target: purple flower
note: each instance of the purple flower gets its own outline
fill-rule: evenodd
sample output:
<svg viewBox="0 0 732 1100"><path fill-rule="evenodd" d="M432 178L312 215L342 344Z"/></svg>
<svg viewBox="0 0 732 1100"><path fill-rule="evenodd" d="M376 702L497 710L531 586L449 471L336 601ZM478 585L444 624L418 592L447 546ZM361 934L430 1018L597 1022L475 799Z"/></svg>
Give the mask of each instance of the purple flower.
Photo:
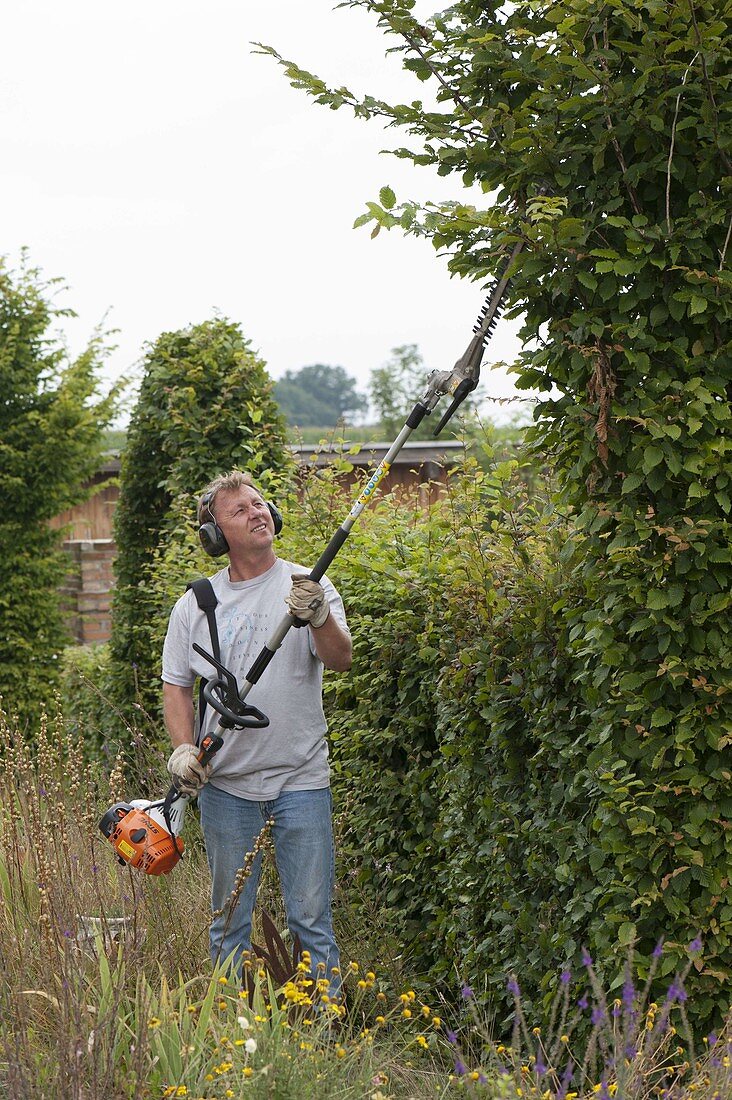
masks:
<svg viewBox="0 0 732 1100"><path fill-rule="evenodd" d="M519 985L515 978L510 978L507 984L507 991L515 997L518 997L520 993Z"/></svg>
<svg viewBox="0 0 732 1100"><path fill-rule="evenodd" d="M565 985L571 983L571 971L566 969L561 972L560 981Z"/></svg>
<svg viewBox="0 0 732 1100"><path fill-rule="evenodd" d="M480 1073L478 1079L478 1083L483 1085L487 1084L488 1080L484 1073Z"/></svg>
<svg viewBox="0 0 732 1100"><path fill-rule="evenodd" d="M587 967L591 967L593 963L592 959L589 953L586 949L583 949L581 957L583 965Z"/></svg>
<svg viewBox="0 0 732 1100"><path fill-rule="evenodd" d="M584 1009L588 1008L588 1000L586 996L584 996L578 1000L577 1004L579 1008Z"/></svg>
<svg viewBox="0 0 732 1100"><path fill-rule="evenodd" d="M663 953L663 942L664 941L660 940L655 947L652 953L653 958L659 959Z"/></svg>
<svg viewBox="0 0 732 1100"><path fill-rule="evenodd" d="M459 1076L463 1076L467 1073L467 1069L464 1063L459 1059L455 1063L455 1073Z"/></svg>
<svg viewBox="0 0 732 1100"><path fill-rule="evenodd" d="M474 994L473 990L469 984L464 983L461 990L461 994L464 1000L468 1000L473 998Z"/></svg>
<svg viewBox="0 0 732 1100"><path fill-rule="evenodd" d="M547 1071L547 1067L540 1058L537 1058L535 1065L535 1070L536 1074L540 1077L544 1075Z"/></svg>
<svg viewBox="0 0 732 1100"><path fill-rule="evenodd" d="M593 1025L597 1025L603 1021L604 1017L604 1013L601 1007L598 1006L593 1009L591 1016L591 1021Z"/></svg>
<svg viewBox="0 0 732 1100"><path fill-rule="evenodd" d="M624 983L623 990L623 1004L626 1009L630 1011L633 1007L635 998L635 990L633 982L629 979Z"/></svg>
<svg viewBox="0 0 732 1100"><path fill-rule="evenodd" d="M718 1041L718 1037L716 1033L712 1032L707 1038L708 1045L711 1047L715 1045Z"/></svg>
<svg viewBox="0 0 732 1100"><path fill-rule="evenodd" d="M689 951L692 953L697 953L701 951L703 946L701 938L697 936L689 945Z"/></svg>
<svg viewBox="0 0 732 1100"><path fill-rule="evenodd" d="M622 1013L622 1006L616 1003L613 1007L612 1014L614 1018L619 1018Z"/></svg>
<svg viewBox="0 0 732 1100"><path fill-rule="evenodd" d="M457 1034L453 1031L447 1031L446 1035L447 1041L454 1045L457 1041Z"/></svg>
<svg viewBox="0 0 732 1100"><path fill-rule="evenodd" d="M625 1048L624 1052L626 1059L631 1060L637 1056L637 1050L634 1045L628 1044Z"/></svg>

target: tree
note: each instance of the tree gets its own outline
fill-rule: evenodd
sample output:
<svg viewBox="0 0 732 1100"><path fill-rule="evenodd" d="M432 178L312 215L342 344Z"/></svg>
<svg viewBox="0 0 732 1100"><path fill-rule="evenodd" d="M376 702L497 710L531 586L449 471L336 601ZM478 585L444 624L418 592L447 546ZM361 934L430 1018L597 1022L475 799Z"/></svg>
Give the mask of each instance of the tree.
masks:
<svg viewBox="0 0 732 1100"><path fill-rule="evenodd" d="M171 606L188 581L210 566L210 560L195 552L197 493L217 474L236 467L247 470L271 488L288 475L290 463L284 440L284 423L272 395L272 385L262 361L256 357L238 325L221 317L174 332L163 333L148 350L140 393L132 415L122 456L120 496L115 515L115 532L118 549L111 649L114 696L127 716L133 716L136 703L155 715L159 709L159 666L161 643ZM175 573L161 563L177 561Z"/></svg>
<svg viewBox="0 0 732 1100"><path fill-rule="evenodd" d="M409 344L392 349L390 359L382 366L372 370L370 378L370 399L378 418L378 430L383 439L392 441L403 427L408 416L417 401L426 390L429 374L417 345ZM432 439L444 407L423 420L411 435L412 439ZM446 435L458 431L465 415L474 411L474 406L469 397L460 407L460 414L446 429Z"/></svg>
<svg viewBox="0 0 732 1100"><path fill-rule="evenodd" d="M24 720L37 716L42 704L50 700L58 683L61 651L68 638L64 625L59 588L69 564L61 549L62 531L50 529L49 520L85 497L83 483L97 471L103 447L103 434L113 417L118 389L102 396L99 373L106 349L103 334L97 333L79 357L72 362L52 329L57 319L72 313L51 303L58 281L44 281L38 271L23 264L18 272L11 271L0 258L0 492L4 501L0 526L0 550L4 571L3 593L0 599L0 691L6 708Z"/></svg>
<svg viewBox="0 0 732 1100"><path fill-rule="evenodd" d="M417 79L434 82L438 106L397 105L334 88L280 57L291 81L331 108L350 106L359 117L379 116L408 130L414 145L395 154L459 178L493 196L493 205L399 203L387 186L358 221L424 236L447 253L450 271L482 282L500 273L517 244L509 296L511 311L526 318L517 385L543 392L531 434L534 450L555 469L561 484L562 507L574 517L566 558L574 564L580 595L563 610L587 713L586 772L564 791L553 811L555 821L576 819L578 841L566 851L562 874L583 884L584 900L567 912L549 940L551 954L577 953L580 942L605 955L634 940L646 961L661 935L675 943L663 965L674 967L697 932L704 934L706 966L696 980L710 1009L724 1000L732 935L714 914L732 871L724 829L730 806L725 754L732 726L731 505L732 366L730 269L732 149L732 12L716 0L605 4L597 0L521 0L506 7L495 0L461 0L423 25L412 17L409 2L352 0L351 6L372 10ZM514 966L534 968L537 984L551 981L550 960L515 945ZM533 889L551 891L555 871L548 865Z"/></svg>
<svg viewBox="0 0 732 1100"><path fill-rule="evenodd" d="M294 371L288 369L275 385L275 397L290 425L300 427L334 427L342 418L356 418L367 411L368 401L356 388L356 379L349 375L343 367L316 364Z"/></svg>

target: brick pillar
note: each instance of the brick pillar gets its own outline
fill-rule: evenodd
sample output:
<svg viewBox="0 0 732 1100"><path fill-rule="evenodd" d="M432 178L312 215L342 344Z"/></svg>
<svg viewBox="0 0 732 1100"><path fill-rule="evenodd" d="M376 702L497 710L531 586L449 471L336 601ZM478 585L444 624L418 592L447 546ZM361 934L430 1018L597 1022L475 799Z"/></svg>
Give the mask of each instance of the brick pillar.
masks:
<svg viewBox="0 0 732 1100"><path fill-rule="evenodd" d="M113 565L116 549L114 539L95 539L91 540L67 540L63 545L70 558L70 571L62 588L63 600L68 628L77 644L104 642L109 639L111 630L110 610L113 581Z"/></svg>

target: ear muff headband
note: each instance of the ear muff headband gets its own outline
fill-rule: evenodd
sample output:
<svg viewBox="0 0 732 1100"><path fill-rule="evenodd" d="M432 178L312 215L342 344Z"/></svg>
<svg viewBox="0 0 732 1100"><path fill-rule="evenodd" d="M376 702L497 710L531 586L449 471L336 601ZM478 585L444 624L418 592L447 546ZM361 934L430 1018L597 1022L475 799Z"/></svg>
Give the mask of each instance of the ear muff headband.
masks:
<svg viewBox="0 0 732 1100"><path fill-rule="evenodd" d="M206 494L202 502L204 507L208 510L211 520L201 525L199 529L199 538L206 553L213 557L219 557L228 552L229 546L223 532L217 523L211 508L212 494ZM283 526L283 517L278 508L271 501L264 501L273 519L275 536L279 534Z"/></svg>

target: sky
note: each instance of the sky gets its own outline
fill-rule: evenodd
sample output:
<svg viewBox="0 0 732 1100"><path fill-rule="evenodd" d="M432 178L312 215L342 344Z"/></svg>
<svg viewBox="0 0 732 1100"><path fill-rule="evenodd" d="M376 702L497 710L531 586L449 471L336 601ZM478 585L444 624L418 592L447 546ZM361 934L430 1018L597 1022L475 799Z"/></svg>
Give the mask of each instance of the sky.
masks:
<svg viewBox="0 0 732 1100"><path fill-rule="evenodd" d="M47 278L60 276L68 288L57 301L78 313L63 329L72 354L79 351L100 322L118 330L105 375L139 377L144 346L158 335L221 314L239 322L274 379L314 362L343 366L366 392L369 374L397 345L418 344L428 371L452 367L467 345L484 297L480 285L455 278L429 241L405 237L397 229L370 239L370 228L353 229L354 220L386 184L402 199L467 199L458 176L443 178L380 151L406 142L404 133L318 106L290 85L275 60L253 53L252 42L263 42L329 82L398 102L424 97L426 88L385 52L391 42L376 27L375 19L360 9L334 9L328 0L210 0L206 5L188 0L105 0L18 0L4 8L0 50L0 115L5 165L0 182L0 252L16 267L22 247ZM516 395L509 374L488 365L513 359L518 351L517 325L503 320L486 354L479 393L483 399ZM500 420L521 405L488 403L486 411ZM431 1L418 0L414 13L423 18L436 10Z"/></svg>

